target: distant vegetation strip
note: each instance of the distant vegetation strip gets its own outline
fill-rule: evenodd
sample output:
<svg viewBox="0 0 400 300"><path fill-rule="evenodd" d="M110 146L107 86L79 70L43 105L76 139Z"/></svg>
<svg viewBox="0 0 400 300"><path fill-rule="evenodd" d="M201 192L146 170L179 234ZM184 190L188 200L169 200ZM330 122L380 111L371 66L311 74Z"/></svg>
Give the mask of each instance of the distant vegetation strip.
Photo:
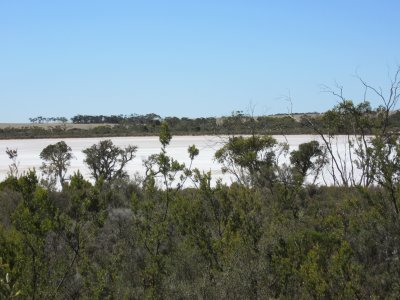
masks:
<svg viewBox="0 0 400 300"><path fill-rule="evenodd" d="M285 115L261 116L253 117L238 111L229 116L217 118L213 117L202 118L170 117L163 118L155 114L125 116L121 115L104 116L80 115L74 116L69 123L65 117L49 118L40 117L30 118L31 124L1 124L0 129L0 139L50 138L108 137L121 136L154 136L159 133L161 122L166 121L174 135L211 135L234 134L312 134L316 132L309 125L311 120L313 124L318 124L326 133L341 134L346 130L337 128L333 131L323 124L329 124L330 113L319 114L315 113ZM400 128L400 112L394 112L390 117L390 127L394 130ZM376 110L368 110L364 113L374 116L380 113Z"/></svg>
<svg viewBox="0 0 400 300"><path fill-rule="evenodd" d="M66 122L52 122L67 118L46 118L40 117L30 119L32 124L1 124L0 129L0 139L56 138L104 137L125 136L154 136L158 134L162 120L167 122L173 135L211 135L234 134L314 134L314 130L308 126L310 119L313 124L317 123L328 133L340 134L345 131L335 127L334 133L328 128L324 128L324 124L328 123L329 114L305 114L262 116L252 117L239 112L229 116L217 118L213 117L203 118L186 118L170 117L162 118L156 114L121 116L101 116L79 115L71 118L72 123ZM396 112L390 116L390 128L395 129L400 128L400 113ZM369 112L374 115L378 112Z"/></svg>
<svg viewBox="0 0 400 300"><path fill-rule="evenodd" d="M0 126L0 139L30 138L106 137L117 136L151 136L158 135L162 121L167 122L170 127L171 131L174 135L202 135L235 134L262 133L277 134L286 133L293 134L310 133L313 131L303 127L301 123L289 116L281 117L264 116L254 118L238 113L231 116L218 118L213 117L205 118L186 118L170 117L162 118L158 115L152 114L141 116L85 116L79 115L71 118L72 123L47 122L48 118L35 118L30 120L41 120L28 124L23 124L7 125Z"/></svg>

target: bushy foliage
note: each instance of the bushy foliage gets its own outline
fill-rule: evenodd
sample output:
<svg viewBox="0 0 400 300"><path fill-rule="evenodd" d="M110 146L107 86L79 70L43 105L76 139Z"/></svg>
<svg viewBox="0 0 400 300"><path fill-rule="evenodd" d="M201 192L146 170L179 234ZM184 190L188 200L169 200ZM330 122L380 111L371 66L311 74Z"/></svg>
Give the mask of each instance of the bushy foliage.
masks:
<svg viewBox="0 0 400 300"><path fill-rule="evenodd" d="M367 102L357 105L346 99L316 122L307 120L321 137L323 144L311 140L290 152L287 145L279 145L272 136L255 134L255 120L236 113L231 120L251 126L252 136L231 137L215 156L225 172L229 172L238 179L229 186L217 180L213 185L211 175L192 168L192 162L200 152L193 144L187 150L191 162L188 166L169 156L166 151L172 139L171 127L176 120L167 120L159 124L161 149L145 161L146 175L143 179L130 180L123 168L134 156L137 147L119 148L107 139L85 150L86 162L91 169L94 182L88 181L78 171L58 191L41 185L34 171L23 174L12 172L0 185L0 298L41 299L314 299L395 299L400 297L400 235L399 208L400 148L397 134L389 130L391 102L386 102L386 107L374 114ZM312 174L317 174L325 164L340 166L340 161L334 161L330 139L337 132L356 135L355 141L349 138L349 148L354 150L354 166L363 171L364 180L357 182L339 169L341 177L331 186L318 186L306 180ZM289 155L286 163L278 164L279 155ZM367 143L366 134L375 134Z"/></svg>
<svg viewBox="0 0 400 300"><path fill-rule="evenodd" d="M50 144L43 149L40 154L40 158L44 161L41 167L42 172L46 175L50 183L54 185L57 179L59 180L61 186L63 185L68 167L70 166L70 161L73 157L72 150L63 140L54 144Z"/></svg>
<svg viewBox="0 0 400 300"><path fill-rule="evenodd" d="M278 187L271 192L265 193L257 187L250 187L236 183L229 186L219 183L214 187L210 185L209 175L198 172L195 179L199 188L160 188L148 182L141 188L128 181L118 183L119 188L108 184L93 185L77 173L60 192L49 192L40 187L33 174L22 176L15 185L1 187L21 194L22 199L10 213L12 224L2 223L0 227L0 289L2 297L39 298L124 298L265 298L286 298L295 296L301 298L335 298L398 297L400 268L397 249L400 245L399 224L381 188L302 187L291 195L291 201L296 204L297 214L293 214L293 208L282 203L283 190ZM1 204L7 198L1 193Z"/></svg>
<svg viewBox="0 0 400 300"><path fill-rule="evenodd" d="M289 177L282 177L282 166L276 163L276 149L281 150L273 138L266 136L234 137L216 155L221 162L240 169L253 179L249 182L238 181L228 186L220 182L212 186L211 173L202 173L169 157L166 150L172 138L166 123L160 133L161 151L146 161L147 174L143 181L132 181L125 177L98 177L93 185L78 172L65 182L62 190L48 190L41 186L34 172L8 178L0 184L0 246L0 297L5 298L77 298L181 299L204 298L210 299L233 298L362 298L373 297L396 298L400 292L398 248L400 244L398 215L393 208L388 191L384 186L358 187L318 187L304 182L304 177L316 168L323 151L317 142L306 143L290 153L290 165L285 168ZM187 151L192 162L199 151L193 144ZM267 189L261 178L266 176L270 178ZM191 188L184 185L188 179L192 182ZM110 153L96 152L95 156L106 155ZM376 149L385 150L377 144Z"/></svg>
<svg viewBox="0 0 400 300"><path fill-rule="evenodd" d="M137 147L131 145L123 149L117 146L115 146L111 140L103 140L96 144L95 144L88 148L83 150L83 152L86 156L84 162L90 170L91 174L96 181L101 178L104 180L109 181L113 179L126 177L126 174L124 169L127 163L134 158Z"/></svg>

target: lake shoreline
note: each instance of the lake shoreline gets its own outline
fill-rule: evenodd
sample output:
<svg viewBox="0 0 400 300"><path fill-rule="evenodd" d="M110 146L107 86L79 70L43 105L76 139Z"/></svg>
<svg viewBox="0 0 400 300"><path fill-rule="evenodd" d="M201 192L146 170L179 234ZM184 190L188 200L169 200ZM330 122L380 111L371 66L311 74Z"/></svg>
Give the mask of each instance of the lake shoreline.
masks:
<svg viewBox="0 0 400 300"><path fill-rule="evenodd" d="M158 134L139 134L135 135L100 135L78 136L73 135L69 136L54 136L54 135L34 137L14 137L12 136L4 138L0 138L0 141L13 140L32 140L55 139L83 139L98 138L102 139L125 138L148 137L159 137ZM194 134L190 134L184 133L180 134L171 132L173 137L196 137L207 136L214 137L227 136L225 137L234 136L251 136L251 133L232 133L210 134L204 133ZM319 135L312 133L257 133L254 135L260 136L264 135L277 136L302 136ZM337 137L342 135L338 134Z"/></svg>
<svg viewBox="0 0 400 300"><path fill-rule="evenodd" d="M261 116L256 119L243 116L229 116L231 117L211 118L199 118L195 119L181 118L167 118L163 121L157 119L145 120L139 120L129 123L30 123L0 123L0 140L11 139L61 138L102 137L126 137L149 136L158 136L162 122L166 122L172 135L179 136L223 135L245 135L254 133L259 134L275 135L280 134L313 134L314 130L299 120L295 118L279 116Z"/></svg>

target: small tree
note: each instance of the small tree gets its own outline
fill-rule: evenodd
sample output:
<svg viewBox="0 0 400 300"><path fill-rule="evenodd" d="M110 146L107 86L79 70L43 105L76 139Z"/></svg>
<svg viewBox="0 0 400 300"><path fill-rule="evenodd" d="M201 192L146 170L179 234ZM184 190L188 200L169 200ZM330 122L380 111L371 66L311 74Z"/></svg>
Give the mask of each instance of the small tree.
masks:
<svg viewBox="0 0 400 300"><path fill-rule="evenodd" d="M319 144L319 142L314 140L306 143L300 144L298 150L295 150L290 153L290 161L292 165L292 171L295 178L298 183L303 183L306 178L310 173L314 173L314 183L317 178L322 168L326 162L326 159L324 149Z"/></svg>
<svg viewBox="0 0 400 300"><path fill-rule="evenodd" d="M110 181L116 178L122 178L128 176L124 169L127 163L133 159L138 147L130 145L123 149L114 145L111 140L104 140L82 151L86 156L84 161L90 170L91 174L96 181L102 178L107 181Z"/></svg>
<svg viewBox="0 0 400 300"><path fill-rule="evenodd" d="M6 153L11 161L12 159L12 163L9 167L9 174L7 174L11 177L17 177L18 175L18 170L19 162L17 162L18 153L17 149L12 149L6 148Z"/></svg>
<svg viewBox="0 0 400 300"><path fill-rule="evenodd" d="M59 143L49 145L45 148L44 148L40 154L40 158L44 161L41 167L42 172L48 176L50 180L54 182L58 179L61 185L63 185L67 171L67 169L70 165L70 161L73 157L72 150L64 141L57 142Z"/></svg>
<svg viewBox="0 0 400 300"><path fill-rule="evenodd" d="M231 173L239 183L249 186L253 186L255 182L262 178L271 186L276 176L275 172L277 165L277 161L282 152L286 151L285 145L279 145L275 138L271 136L258 136L254 135L250 137L230 137L227 143L215 153L215 158L222 166L223 173Z"/></svg>
<svg viewBox="0 0 400 300"><path fill-rule="evenodd" d="M138 229L138 242L143 245L146 250L143 256L144 262L142 272L144 286L146 295L150 298L163 298L163 277L166 273L167 250L172 244L170 231L172 227L172 218L171 207L177 200L179 196L179 191L184 187L186 180L192 178L192 162L199 153L199 150L194 145L188 146L188 152L190 160L189 167L167 155L167 148L172 138L167 122L163 122L160 129L159 140L162 146L160 153L151 155L144 163L146 170L146 176L144 184L144 194L142 199L139 199L132 193L132 201L134 216L133 220ZM162 191L155 186L156 179L162 179Z"/></svg>

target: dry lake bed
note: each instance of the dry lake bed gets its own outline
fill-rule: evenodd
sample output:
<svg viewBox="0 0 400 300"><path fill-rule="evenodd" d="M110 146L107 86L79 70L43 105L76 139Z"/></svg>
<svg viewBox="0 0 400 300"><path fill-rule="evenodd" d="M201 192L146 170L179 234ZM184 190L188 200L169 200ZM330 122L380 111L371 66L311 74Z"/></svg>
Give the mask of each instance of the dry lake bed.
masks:
<svg viewBox="0 0 400 300"><path fill-rule="evenodd" d="M170 144L167 149L168 154L180 162L189 163L187 147L194 144L200 151L200 153L193 163L193 167L197 168L203 171L211 171L214 178L222 178L225 182L229 182L231 178L221 173L221 165L215 161L214 155L217 150L222 147L228 138L227 136L174 136ZM26 139L22 140L0 140L0 180L5 180L11 161L5 152L7 147L11 149L18 149L19 172L23 172L34 168L39 172L42 161L39 156L40 152L48 145L60 141L60 139ZM153 137L115 137L111 139L115 145L122 147L129 145L136 145L138 148L136 156L127 166L128 175L132 176L136 173L143 175L145 171L143 162L149 155L159 153L161 145L157 136ZM71 175L78 170L86 177L90 176L89 172L83 161L84 157L83 150L105 138L72 138L70 139L63 139L72 149L74 157L71 163L68 174ZM320 140L318 136L308 135L290 135L288 136L273 136L280 142L288 142L291 150L296 149L299 144L313 140ZM345 141L344 137L338 137L338 146L339 152L343 152L345 145Z"/></svg>

